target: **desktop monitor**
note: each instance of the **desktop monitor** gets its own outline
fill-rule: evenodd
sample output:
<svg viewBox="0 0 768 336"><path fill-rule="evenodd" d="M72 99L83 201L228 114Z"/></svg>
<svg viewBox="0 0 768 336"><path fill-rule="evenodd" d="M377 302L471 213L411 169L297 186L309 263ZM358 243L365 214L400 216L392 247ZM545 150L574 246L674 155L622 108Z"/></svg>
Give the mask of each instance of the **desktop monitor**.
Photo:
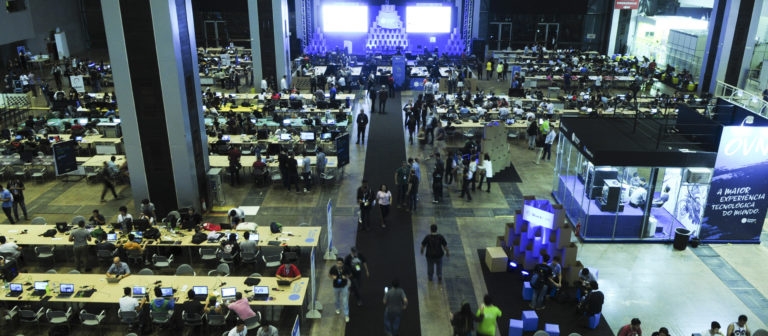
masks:
<svg viewBox="0 0 768 336"><path fill-rule="evenodd" d="M283 141L289 141L293 138L292 137L290 133L281 133L280 136L280 140Z"/></svg>
<svg viewBox="0 0 768 336"><path fill-rule="evenodd" d="M38 291L43 290L41 291L47 290L48 282L46 281L35 281L34 284L34 290Z"/></svg>
<svg viewBox="0 0 768 336"><path fill-rule="evenodd" d="M21 135L16 135L15 138L15 140L22 140L23 138L23 136Z"/></svg>
<svg viewBox="0 0 768 336"><path fill-rule="evenodd" d="M83 126L84 126L88 123L88 119L86 118L79 118L78 121L79 124Z"/></svg>
<svg viewBox="0 0 768 336"><path fill-rule="evenodd" d="M313 132L301 132L300 135L301 140L306 141L315 141L315 133Z"/></svg>
<svg viewBox="0 0 768 336"><path fill-rule="evenodd" d="M73 293L75 288L74 284L60 284L60 293Z"/></svg>
<svg viewBox="0 0 768 336"><path fill-rule="evenodd" d="M285 126L290 126L291 124L291 120L289 119L283 119L282 124Z"/></svg>
<svg viewBox="0 0 768 336"><path fill-rule="evenodd" d="M253 124L256 124L257 120L256 118L250 118L250 122Z"/></svg>
<svg viewBox="0 0 768 336"><path fill-rule="evenodd" d="M83 138L82 136L76 136L75 140L78 142L82 142Z"/></svg>

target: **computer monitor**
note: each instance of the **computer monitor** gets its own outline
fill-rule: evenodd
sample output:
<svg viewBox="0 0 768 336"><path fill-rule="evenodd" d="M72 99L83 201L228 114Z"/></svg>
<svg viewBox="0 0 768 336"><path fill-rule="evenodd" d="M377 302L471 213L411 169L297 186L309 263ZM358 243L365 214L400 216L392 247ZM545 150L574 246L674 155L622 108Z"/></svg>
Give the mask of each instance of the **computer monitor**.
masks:
<svg viewBox="0 0 768 336"><path fill-rule="evenodd" d="M280 140L283 141L289 141L293 138L292 137L290 133L281 133L280 136Z"/></svg>
<svg viewBox="0 0 768 336"><path fill-rule="evenodd" d="M35 281L34 284L34 290L38 291L43 290L47 290L48 282L46 281Z"/></svg>
<svg viewBox="0 0 768 336"><path fill-rule="evenodd" d="M229 142L230 140L230 136L228 135L223 135L221 139L223 141Z"/></svg>
<svg viewBox="0 0 768 336"><path fill-rule="evenodd" d="M237 288L235 287L225 287L221 289L221 296L226 299L229 298L235 298L237 292Z"/></svg>
<svg viewBox="0 0 768 336"><path fill-rule="evenodd" d="M301 140L306 141L315 141L315 133L313 132L301 132L300 135Z"/></svg>
<svg viewBox="0 0 768 336"><path fill-rule="evenodd" d="M108 233L107 236L107 242L113 242L117 241L117 234L115 233Z"/></svg>
<svg viewBox="0 0 768 336"><path fill-rule="evenodd" d="M169 287L161 287L161 293L163 297L172 297L173 295L173 288Z"/></svg>
<svg viewBox="0 0 768 336"><path fill-rule="evenodd" d="M254 124L256 124L257 120L256 118L250 118L250 122Z"/></svg>
<svg viewBox="0 0 768 336"><path fill-rule="evenodd" d="M74 284L60 284L60 293L73 293L75 288Z"/></svg>
<svg viewBox="0 0 768 336"><path fill-rule="evenodd" d="M249 236L249 240L254 241L259 241L259 234L254 232L251 232Z"/></svg>
<svg viewBox="0 0 768 336"><path fill-rule="evenodd" d="M328 141L332 139L332 133L322 133L321 136L321 140L326 141Z"/></svg>

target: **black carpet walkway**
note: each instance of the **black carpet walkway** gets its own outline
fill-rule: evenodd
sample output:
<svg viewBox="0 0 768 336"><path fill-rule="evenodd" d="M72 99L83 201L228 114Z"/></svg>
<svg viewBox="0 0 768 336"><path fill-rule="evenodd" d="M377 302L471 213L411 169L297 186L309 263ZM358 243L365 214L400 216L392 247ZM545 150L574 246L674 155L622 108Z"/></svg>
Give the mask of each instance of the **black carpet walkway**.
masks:
<svg viewBox="0 0 768 336"><path fill-rule="evenodd" d="M408 298L409 304L402 317L399 335L420 335L419 311L414 250L414 239L411 226L412 221L409 213L392 206L386 229L380 227L381 221L380 212L376 207L371 211L371 230L366 232L358 231L356 247L368 260L371 278L364 280L363 287L364 306L356 307L356 298L350 296L350 321L346 329L346 336L383 335L383 288L390 285L392 279L398 279ZM363 175L373 190L378 190L382 182L393 190L394 173L406 157L400 95L398 92L395 97L387 99L386 114L370 114L369 134L365 145L367 149ZM356 146L352 137L349 146ZM394 189L393 197L397 195Z"/></svg>

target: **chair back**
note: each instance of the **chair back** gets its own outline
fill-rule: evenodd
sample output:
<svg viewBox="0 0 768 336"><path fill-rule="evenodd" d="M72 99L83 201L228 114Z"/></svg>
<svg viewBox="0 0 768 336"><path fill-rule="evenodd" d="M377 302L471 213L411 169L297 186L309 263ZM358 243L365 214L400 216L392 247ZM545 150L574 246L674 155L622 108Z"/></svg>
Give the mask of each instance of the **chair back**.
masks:
<svg viewBox="0 0 768 336"><path fill-rule="evenodd" d="M47 222L45 218L41 217L34 217L31 222L29 223L38 225L41 224L46 224Z"/></svg>
<svg viewBox="0 0 768 336"><path fill-rule="evenodd" d="M222 275L229 275L230 273L230 268L228 264L224 263L220 264L219 264L216 270L216 271Z"/></svg>
<svg viewBox="0 0 768 336"><path fill-rule="evenodd" d="M252 252L241 252L240 255L241 259L240 259L242 263L246 263L255 262L256 260L256 253Z"/></svg>
<svg viewBox="0 0 768 336"><path fill-rule="evenodd" d="M101 249L102 250L97 250L97 257L101 259L107 259L112 257L112 251Z"/></svg>
<svg viewBox="0 0 768 336"><path fill-rule="evenodd" d="M76 216L72 219L72 223L70 224L77 225L81 221L85 222L86 221L85 217L81 216Z"/></svg>
<svg viewBox="0 0 768 336"><path fill-rule="evenodd" d="M193 268L188 264L183 264L179 266L178 266L176 270L176 275L181 275L194 276L195 272Z"/></svg>
<svg viewBox="0 0 768 336"><path fill-rule="evenodd" d="M154 273L151 269L147 268L143 268L136 274L139 275L154 275Z"/></svg>
<svg viewBox="0 0 768 336"><path fill-rule="evenodd" d="M226 319L225 315L217 314L208 314L207 317L208 325L211 326L221 326L225 325Z"/></svg>
<svg viewBox="0 0 768 336"><path fill-rule="evenodd" d="M150 311L150 315L153 323L165 323L169 321L170 317L170 316L169 312L165 311Z"/></svg>
<svg viewBox="0 0 768 336"><path fill-rule="evenodd" d="M118 311L118 315L122 323L133 324L138 317L138 313L135 311Z"/></svg>
<svg viewBox="0 0 768 336"><path fill-rule="evenodd" d="M185 310L182 313L182 318L185 324L189 326L193 326L202 325L202 315L195 313L191 314L187 314Z"/></svg>

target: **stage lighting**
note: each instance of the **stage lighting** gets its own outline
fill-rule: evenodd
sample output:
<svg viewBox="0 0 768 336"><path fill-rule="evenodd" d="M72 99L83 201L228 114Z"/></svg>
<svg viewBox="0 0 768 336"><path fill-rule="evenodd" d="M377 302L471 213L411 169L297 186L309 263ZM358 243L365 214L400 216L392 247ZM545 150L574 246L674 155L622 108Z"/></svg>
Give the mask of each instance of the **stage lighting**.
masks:
<svg viewBox="0 0 768 336"><path fill-rule="evenodd" d="M521 274L524 278L529 276L529 272L525 270L523 270L522 269Z"/></svg>

